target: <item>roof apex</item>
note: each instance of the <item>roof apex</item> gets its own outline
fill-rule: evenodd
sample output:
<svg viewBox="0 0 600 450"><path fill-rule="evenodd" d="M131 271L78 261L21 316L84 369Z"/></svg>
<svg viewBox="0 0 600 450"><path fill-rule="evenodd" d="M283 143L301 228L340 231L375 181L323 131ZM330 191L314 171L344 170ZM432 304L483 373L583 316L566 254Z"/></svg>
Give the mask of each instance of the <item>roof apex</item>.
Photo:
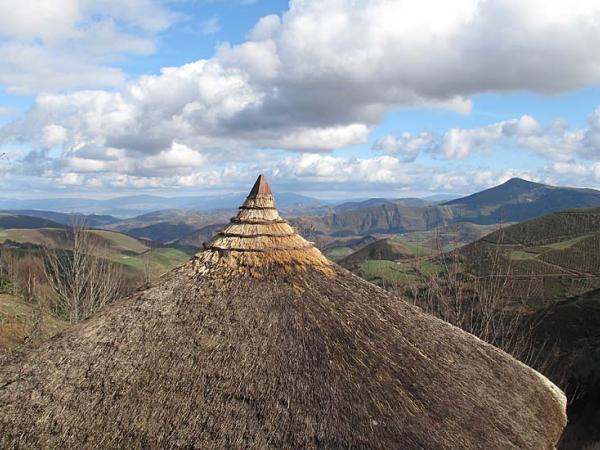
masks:
<svg viewBox="0 0 600 450"><path fill-rule="evenodd" d="M261 174L258 177L255 183L248 196L249 197L254 197L260 194L267 194L272 195L271 189L267 181L265 176Z"/></svg>

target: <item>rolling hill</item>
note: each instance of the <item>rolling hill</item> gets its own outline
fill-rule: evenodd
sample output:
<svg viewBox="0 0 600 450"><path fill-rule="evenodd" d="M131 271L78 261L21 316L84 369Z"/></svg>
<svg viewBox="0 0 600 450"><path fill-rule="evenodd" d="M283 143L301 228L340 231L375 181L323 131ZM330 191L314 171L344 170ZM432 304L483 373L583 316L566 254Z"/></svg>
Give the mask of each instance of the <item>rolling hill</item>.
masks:
<svg viewBox="0 0 600 450"><path fill-rule="evenodd" d="M357 266L361 263L368 260L381 260L394 261L412 258L416 256L415 252L405 244L392 238L385 238L369 244L339 261L339 264L350 269Z"/></svg>
<svg viewBox="0 0 600 450"><path fill-rule="evenodd" d="M180 246L164 247L150 247L150 243L125 234L107 230L88 230L97 240L100 245L108 250L107 258L122 265L127 269L133 272L149 269L153 274L159 274L188 260L193 253L193 249ZM68 249L71 245L69 234L65 228L39 228L37 229L0 229L0 245L9 243L13 245L40 246L62 249Z"/></svg>
<svg viewBox="0 0 600 450"><path fill-rule="evenodd" d="M15 228L26 229L49 228L64 228L64 225L47 219L24 215L20 215L8 213L0 212L0 229L8 229Z"/></svg>

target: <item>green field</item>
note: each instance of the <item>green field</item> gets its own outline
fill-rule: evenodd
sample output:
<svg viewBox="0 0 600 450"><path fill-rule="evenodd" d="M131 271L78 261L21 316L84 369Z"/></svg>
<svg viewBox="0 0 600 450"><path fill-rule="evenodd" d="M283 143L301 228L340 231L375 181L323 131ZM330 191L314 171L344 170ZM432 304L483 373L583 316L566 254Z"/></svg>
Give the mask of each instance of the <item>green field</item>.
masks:
<svg viewBox="0 0 600 450"><path fill-rule="evenodd" d="M334 261L338 261L348 256L354 252L353 248L347 247L337 247L332 249L325 252L325 256Z"/></svg>
<svg viewBox="0 0 600 450"><path fill-rule="evenodd" d="M144 253L136 255L124 254L116 254L112 260L131 268L142 271L147 267L153 272L164 272L176 266L184 263L188 261L193 254L176 248L159 248L152 249Z"/></svg>
<svg viewBox="0 0 600 450"><path fill-rule="evenodd" d="M111 231L99 230L90 230L89 232L100 237L107 242L108 242L110 247L117 250L126 251L134 253L142 253L148 250L150 248L137 239L121 233Z"/></svg>
<svg viewBox="0 0 600 450"><path fill-rule="evenodd" d="M425 280L429 277L439 274L443 268L439 263L433 260L424 258L397 262L382 260L368 260L359 264L358 269L359 275L366 280L390 286L404 285Z"/></svg>

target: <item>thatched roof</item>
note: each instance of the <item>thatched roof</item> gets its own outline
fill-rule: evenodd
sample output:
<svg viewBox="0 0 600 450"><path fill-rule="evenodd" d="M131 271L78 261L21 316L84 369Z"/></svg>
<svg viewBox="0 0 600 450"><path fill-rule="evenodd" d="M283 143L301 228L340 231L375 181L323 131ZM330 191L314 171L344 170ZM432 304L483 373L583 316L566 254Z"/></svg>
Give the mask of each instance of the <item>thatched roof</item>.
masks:
<svg viewBox="0 0 600 450"><path fill-rule="evenodd" d="M561 392L545 378L503 352L450 325L429 316L328 261L278 217L267 183L263 179L245 202L236 218L188 263L170 273L155 286L118 303L38 347L17 355L0 369L0 447L113 448L169 447L210 448L357 448L442 449L495 448L552 449L565 423L565 400Z"/></svg>

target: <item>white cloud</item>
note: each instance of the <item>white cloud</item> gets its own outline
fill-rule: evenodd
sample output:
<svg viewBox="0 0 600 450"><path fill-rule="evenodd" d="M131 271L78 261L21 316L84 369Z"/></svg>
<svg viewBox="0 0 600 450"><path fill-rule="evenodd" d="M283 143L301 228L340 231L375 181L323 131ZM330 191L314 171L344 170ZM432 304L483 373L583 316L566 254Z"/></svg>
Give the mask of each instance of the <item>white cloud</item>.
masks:
<svg viewBox="0 0 600 450"><path fill-rule="evenodd" d="M44 146L48 147L52 147L63 144L67 139L67 130L63 126L50 124L44 127L42 131L42 137L41 141Z"/></svg>
<svg viewBox="0 0 600 450"><path fill-rule="evenodd" d="M129 0L125 2L114 0L29 0L25 1L5 0L0 3L0 38L5 38L0 45L0 81L10 93L22 94L87 87L100 87L120 85L124 82L125 76L120 69L111 66L110 61L123 54L147 54L155 51L154 35L171 24L174 18L157 0Z"/></svg>
<svg viewBox="0 0 600 450"><path fill-rule="evenodd" d="M518 119L500 122L476 129L452 129L445 133L438 149L449 158L459 158L468 156L471 152L489 150L495 145L509 144L514 147L526 150L553 161L567 162L578 158L592 160L600 160L600 108L589 116L587 128L572 129L563 121L557 120L543 127L534 117L525 115Z"/></svg>
<svg viewBox="0 0 600 450"><path fill-rule="evenodd" d="M490 150L493 145L504 139L516 137L525 139L535 135L541 131L541 126L533 117L525 115L520 118L496 123L481 128L469 129L452 128L444 134L439 145L439 151L444 154L447 158L465 158L475 151L485 151Z"/></svg>
<svg viewBox="0 0 600 450"><path fill-rule="evenodd" d="M332 150L353 144L366 143L369 131L368 127L363 124L351 124L346 126L323 128L314 128L304 129L296 132L292 132L278 141L274 141L271 145L276 148L303 151L323 151Z"/></svg>
<svg viewBox="0 0 600 450"><path fill-rule="evenodd" d="M435 137L432 133L424 132L414 135L408 132L404 132L401 136L397 137L392 135L386 135L376 140L373 145L373 149L389 154L401 155L402 161L414 161L417 156L423 151L429 149L432 144L434 143Z"/></svg>
<svg viewBox="0 0 600 450"><path fill-rule="evenodd" d="M592 179L600 184L600 163L598 162L589 164L575 163L558 162L553 164L552 169L554 173L563 176L570 176L574 179L578 179L580 182L575 185L586 185L586 179Z"/></svg>
<svg viewBox="0 0 600 450"><path fill-rule="evenodd" d="M281 25L281 21L278 15L272 14L261 18L250 31L246 37L251 41L258 41L269 40L273 38L275 34L279 29Z"/></svg>

